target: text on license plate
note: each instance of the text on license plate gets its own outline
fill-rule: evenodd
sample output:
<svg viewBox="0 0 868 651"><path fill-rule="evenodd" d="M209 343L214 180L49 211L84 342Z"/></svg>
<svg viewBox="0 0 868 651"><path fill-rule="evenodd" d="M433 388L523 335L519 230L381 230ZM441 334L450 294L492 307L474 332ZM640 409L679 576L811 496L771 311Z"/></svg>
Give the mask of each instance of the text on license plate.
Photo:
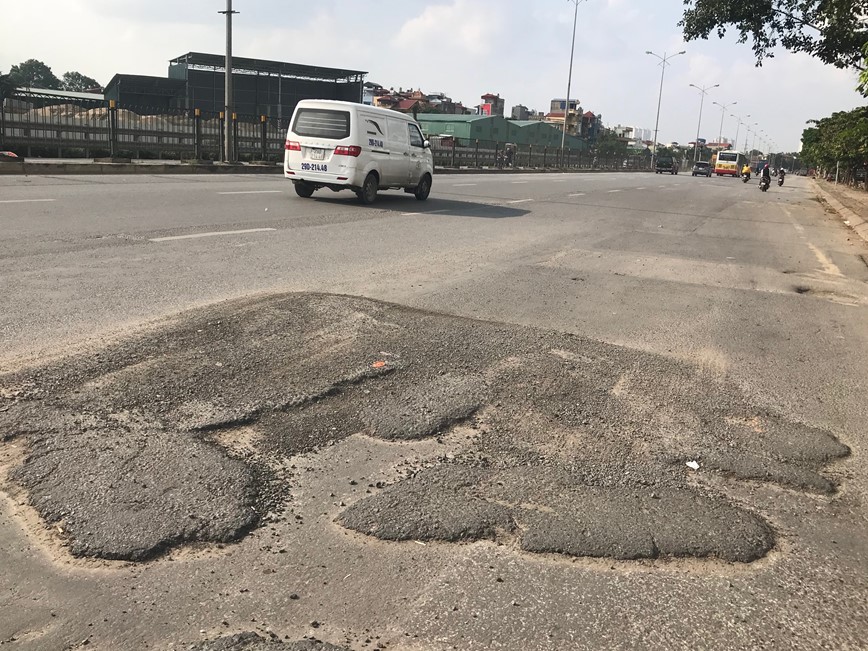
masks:
<svg viewBox="0 0 868 651"><path fill-rule="evenodd" d="M312 160L324 160L325 154L325 149L309 149L309 158Z"/></svg>

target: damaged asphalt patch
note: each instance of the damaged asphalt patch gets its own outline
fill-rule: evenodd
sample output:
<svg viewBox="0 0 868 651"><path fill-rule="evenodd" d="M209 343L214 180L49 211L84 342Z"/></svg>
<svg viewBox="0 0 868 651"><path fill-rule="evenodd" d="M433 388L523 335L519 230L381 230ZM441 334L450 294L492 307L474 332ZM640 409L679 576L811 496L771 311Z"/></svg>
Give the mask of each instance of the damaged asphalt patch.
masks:
<svg viewBox="0 0 868 651"><path fill-rule="evenodd" d="M289 642L285 643L276 637L264 638L253 632L245 632L208 641L199 642L187 647L190 651L349 651L348 649L317 640L311 639Z"/></svg>
<svg viewBox="0 0 868 651"><path fill-rule="evenodd" d="M420 471L348 507L337 519L344 527L386 540L470 541L514 535L526 552L628 559L664 556L710 557L747 562L763 556L774 544L774 532L760 516L732 502L702 478L708 473L827 495L837 489L822 468L849 452L831 433L792 421L759 405L723 378L684 363L567 334L435 314L359 298L313 294L290 294L225 303L184 315L163 328L49 366L0 377L0 440L22 439L28 452L25 462L9 474L46 521L59 524L73 554L140 561L187 542L221 542L240 539L281 496L281 481L260 471L262 459L284 459L360 433L395 442L438 436L459 424L477 431L457 457ZM244 430L255 451L248 453L220 446Z"/></svg>

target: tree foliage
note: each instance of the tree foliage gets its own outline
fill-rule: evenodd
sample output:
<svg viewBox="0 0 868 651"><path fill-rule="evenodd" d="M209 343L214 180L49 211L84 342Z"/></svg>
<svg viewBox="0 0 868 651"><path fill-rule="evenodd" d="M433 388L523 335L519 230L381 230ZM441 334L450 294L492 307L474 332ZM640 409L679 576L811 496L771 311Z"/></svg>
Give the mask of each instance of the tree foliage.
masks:
<svg viewBox="0 0 868 651"><path fill-rule="evenodd" d="M10 75L0 73L0 105L4 99L12 94L15 89L16 85Z"/></svg>
<svg viewBox="0 0 868 651"><path fill-rule="evenodd" d="M49 66L42 62L34 59L30 59L18 65L13 65L10 71L9 75L17 86L25 86L48 89L53 89L57 90L61 89L61 82L54 74Z"/></svg>
<svg viewBox="0 0 868 651"><path fill-rule="evenodd" d="M738 32L740 44L751 40L758 66L764 58L773 56L773 48L779 45L793 52L806 52L835 67L865 70L865 49L868 44L868 0L683 0L687 8L680 23L686 40L707 39L712 32L722 38L730 27Z"/></svg>
<svg viewBox="0 0 868 651"><path fill-rule="evenodd" d="M63 74L61 81L62 90L77 92L83 92L95 88L99 88L102 86L94 79L75 71L71 71Z"/></svg>
<svg viewBox="0 0 868 651"><path fill-rule="evenodd" d="M850 111L837 112L829 117L818 120L812 120L809 124L815 125L804 130L802 137L802 157L809 164L820 169L830 170L839 165L847 178L855 175L856 170L868 168L868 107L861 107Z"/></svg>

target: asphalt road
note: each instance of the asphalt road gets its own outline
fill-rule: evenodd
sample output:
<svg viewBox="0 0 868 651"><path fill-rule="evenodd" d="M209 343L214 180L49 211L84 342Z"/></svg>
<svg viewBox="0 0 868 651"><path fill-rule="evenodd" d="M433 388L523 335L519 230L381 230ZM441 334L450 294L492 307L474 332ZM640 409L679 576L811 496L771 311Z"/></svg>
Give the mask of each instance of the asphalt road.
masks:
<svg viewBox="0 0 868 651"><path fill-rule="evenodd" d="M255 631L294 640L310 635L347 648L445 649L756 648L860 648L868 636L868 485L862 467L868 417L868 249L815 200L805 179L793 178L766 193L732 179L604 173L439 176L427 203L392 191L365 208L351 195L322 191L305 201L280 177L0 177L0 394L22 434L0 444L5 496L0 505L0 642L16 648L65 648L88 640L92 648L175 648L224 634ZM124 475L105 472L127 435L80 423L103 412L131 414L123 429L155 444L132 459L149 459L160 495L205 468L232 480L179 498L168 520L146 493L125 495L110 508L160 522L167 530L117 537L85 491L89 482L123 483ZM286 473L288 513L250 525L256 475L207 449L182 450L157 422L229 427L214 440L243 459ZM177 352L222 318L250 328L212 339L211 346L250 374L249 392ZM385 328L406 364L383 380L358 374ZM210 499L225 528L191 526L187 506ZM271 364L261 344L282 337L295 364L317 374ZM295 394L329 397L319 411L283 418ZM282 298L287 291L353 295L397 305L330 297ZM167 351L150 369L141 363L131 337L151 354ZM299 391L265 395L279 378ZM93 354L101 349L111 368L93 371ZM437 437L430 423L463 423ZM178 314L208 305L196 318ZM700 471L683 467L695 457Z"/></svg>

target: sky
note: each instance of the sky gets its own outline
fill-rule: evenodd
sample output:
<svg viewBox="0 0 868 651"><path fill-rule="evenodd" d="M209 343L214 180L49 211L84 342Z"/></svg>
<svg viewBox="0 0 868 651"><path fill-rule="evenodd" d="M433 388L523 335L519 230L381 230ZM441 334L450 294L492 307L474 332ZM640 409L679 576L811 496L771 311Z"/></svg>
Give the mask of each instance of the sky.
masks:
<svg viewBox="0 0 868 651"><path fill-rule="evenodd" d="M551 99L566 96L574 7L568 0L278 0L232 0L235 11L233 47L234 55L366 71L368 80L389 87L442 92L472 108L488 91L504 97L507 109L518 104L547 112ZM645 53L649 50L661 55L687 51L671 59L664 77L658 141L687 143L695 140L702 108L700 137L715 142L721 130L732 141L737 131L742 149L748 124L766 150L796 151L807 121L867 104L855 90L856 74L825 65L806 55L779 50L758 69L749 44L738 44L735 33L684 44L678 23L683 11L682 0L587 0L579 4L571 93L585 109L601 115L606 126L625 125L654 129L660 80L659 60ZM59 78L66 71L77 71L106 84L115 73L166 76L169 60L190 51L225 53L224 0L41 0L13 3L4 13L0 55L0 72L31 57L45 62ZM701 93L689 85L711 88L701 106ZM735 104L724 111L712 102Z"/></svg>

